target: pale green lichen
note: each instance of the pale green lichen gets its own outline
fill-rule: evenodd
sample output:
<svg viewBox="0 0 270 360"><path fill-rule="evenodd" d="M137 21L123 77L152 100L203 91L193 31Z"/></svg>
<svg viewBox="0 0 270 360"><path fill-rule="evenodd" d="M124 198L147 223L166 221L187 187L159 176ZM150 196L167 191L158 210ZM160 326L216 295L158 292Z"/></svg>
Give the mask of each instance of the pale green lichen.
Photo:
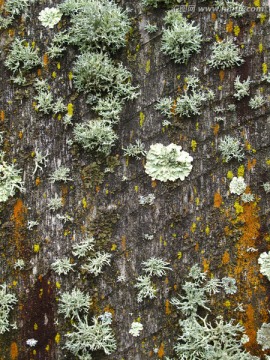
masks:
<svg viewBox="0 0 270 360"><path fill-rule="evenodd" d="M4 284L0 285L0 334L2 334L9 330L10 326L9 321L9 315L11 310L13 309L14 305L17 301L17 299L15 295L7 292L7 286L5 282Z"/></svg>
<svg viewBox="0 0 270 360"><path fill-rule="evenodd" d="M12 164L8 164L4 159L4 152L0 152L0 202L4 202L8 200L8 198L14 196L17 189L18 190L22 192L25 192L24 183L21 176L21 170L16 168L16 165Z"/></svg>
<svg viewBox="0 0 270 360"><path fill-rule="evenodd" d="M156 179L162 181L174 181L178 179L182 181L189 175L192 169L192 163L193 159L187 152L182 150L182 147L175 144L171 144L167 146L163 146L165 145L158 143L151 146L146 156L146 161L145 170L148 175L154 180Z"/></svg>
<svg viewBox="0 0 270 360"><path fill-rule="evenodd" d="M118 137L112 128L110 124L102 120L88 120L90 121L80 124L76 124L73 131L74 135L74 140L80 144L85 150L90 151L94 150L104 154L105 155L109 155L111 149L114 145Z"/></svg>
<svg viewBox="0 0 270 360"><path fill-rule="evenodd" d="M58 306L58 312L59 314L63 314L65 318L78 319L79 319L81 314L85 315L89 312L89 308L91 301L89 294L85 293L84 293L80 290L76 288L74 288L71 293L69 292L63 292L60 297L59 299Z"/></svg>
<svg viewBox="0 0 270 360"><path fill-rule="evenodd" d="M75 331L66 334L66 342L64 347L77 356L81 359L89 358L89 351L102 350L108 355L115 351L117 347L115 338L112 332L111 328L108 324L104 323L97 318L93 317L93 324L89 325L86 315L82 320L80 317L78 323L73 324L74 329Z"/></svg>
<svg viewBox="0 0 270 360"><path fill-rule="evenodd" d="M210 66L210 67L223 69L232 67L235 65L240 66L244 61L241 56L240 53L239 48L235 45L231 39L227 40L228 41L223 40L219 42L214 43L212 47L212 53L210 58L207 62Z"/></svg>
<svg viewBox="0 0 270 360"><path fill-rule="evenodd" d="M166 15L164 19L167 28L163 30L161 49L165 54L169 56L177 63L186 63L189 59L193 53L198 53L201 47L202 37L199 26L194 25L194 21L188 22L186 18L179 11L175 10L169 10Z"/></svg>

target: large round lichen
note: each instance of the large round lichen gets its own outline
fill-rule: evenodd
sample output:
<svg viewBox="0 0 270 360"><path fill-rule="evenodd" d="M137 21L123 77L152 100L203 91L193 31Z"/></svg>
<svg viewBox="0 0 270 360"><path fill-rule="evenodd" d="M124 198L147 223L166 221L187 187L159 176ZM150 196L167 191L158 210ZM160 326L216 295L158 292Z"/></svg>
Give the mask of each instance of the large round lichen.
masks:
<svg viewBox="0 0 270 360"><path fill-rule="evenodd" d="M168 181L168 180L173 181L179 179L182 181L189 175L192 169L192 164L193 158L186 152L182 150L182 147L175 144L171 144L165 147L162 143L152 144L146 158L147 162L145 168L146 173L151 176L153 180Z"/></svg>

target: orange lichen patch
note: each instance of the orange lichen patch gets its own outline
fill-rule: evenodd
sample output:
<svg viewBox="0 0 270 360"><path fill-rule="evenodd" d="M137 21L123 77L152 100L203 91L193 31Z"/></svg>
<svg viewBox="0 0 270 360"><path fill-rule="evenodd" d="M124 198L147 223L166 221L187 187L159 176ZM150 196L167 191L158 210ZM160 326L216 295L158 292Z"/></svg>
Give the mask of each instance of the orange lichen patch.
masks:
<svg viewBox="0 0 270 360"><path fill-rule="evenodd" d="M196 243L195 246L195 251L198 251L199 249L199 243Z"/></svg>
<svg viewBox="0 0 270 360"><path fill-rule="evenodd" d="M155 188L157 185L157 183L154 179L151 183L152 188Z"/></svg>
<svg viewBox="0 0 270 360"><path fill-rule="evenodd" d="M96 193L99 193L100 189L99 185L98 187L97 185L96 187L95 190L96 188Z"/></svg>
<svg viewBox="0 0 270 360"><path fill-rule="evenodd" d="M226 32L227 32L231 33L233 30L233 22L234 21L230 20L229 21L226 25Z"/></svg>
<svg viewBox="0 0 270 360"><path fill-rule="evenodd" d="M62 198L62 202L63 206L65 204L69 189L67 185L63 185L61 186Z"/></svg>
<svg viewBox="0 0 270 360"><path fill-rule="evenodd" d="M42 75L42 71L40 67L37 71L37 75L40 76Z"/></svg>
<svg viewBox="0 0 270 360"><path fill-rule="evenodd" d="M254 324L255 320L254 316L255 312L254 309L251 304L248 304L246 310L246 315L247 319L245 323L245 331L249 338L249 343L256 343L256 331L254 328Z"/></svg>
<svg viewBox="0 0 270 360"><path fill-rule="evenodd" d="M210 262L211 261L205 258L203 258L203 271L206 272L209 270Z"/></svg>
<svg viewBox="0 0 270 360"><path fill-rule="evenodd" d="M214 206L215 208L219 208L222 204L222 198L219 192L216 192L214 195Z"/></svg>
<svg viewBox="0 0 270 360"><path fill-rule="evenodd" d="M217 17L216 13L211 13L211 19L212 21L216 21Z"/></svg>
<svg viewBox="0 0 270 360"><path fill-rule="evenodd" d="M15 30L14 29L10 29L9 28L8 33L10 37L14 37L15 33Z"/></svg>
<svg viewBox="0 0 270 360"><path fill-rule="evenodd" d="M217 136L219 131L220 126L218 126L220 125L216 123L216 124L212 126L213 132L215 136Z"/></svg>
<svg viewBox="0 0 270 360"><path fill-rule="evenodd" d="M3 121L5 120L5 114L4 110L1 110L0 113L0 120Z"/></svg>
<svg viewBox="0 0 270 360"><path fill-rule="evenodd" d="M166 315L170 315L171 314L170 301L167 299L166 298L165 305L165 313Z"/></svg>
<svg viewBox="0 0 270 360"><path fill-rule="evenodd" d="M123 251L126 251L126 237L124 236L122 236L121 242L121 246Z"/></svg>
<svg viewBox="0 0 270 360"><path fill-rule="evenodd" d="M6 0L0 0L0 7L2 7L4 5L5 1Z"/></svg>
<svg viewBox="0 0 270 360"><path fill-rule="evenodd" d="M10 358L11 360L15 360L18 359L18 347L16 343L17 342L12 342L10 348Z"/></svg>
<svg viewBox="0 0 270 360"><path fill-rule="evenodd" d="M26 227L26 223L27 209L24 205L22 200L18 199L14 206L13 213L11 217L11 219L14 223L14 238L17 248L18 252L20 250L24 237L22 232Z"/></svg>
<svg viewBox="0 0 270 360"><path fill-rule="evenodd" d="M164 343L162 342L159 348L158 353L158 358L163 358L165 353L164 352Z"/></svg>
<svg viewBox="0 0 270 360"><path fill-rule="evenodd" d="M249 172L251 170L255 167L256 163L256 159L251 159L253 160L248 160L247 168Z"/></svg>
<svg viewBox="0 0 270 360"><path fill-rule="evenodd" d="M115 314L115 310L108 305L104 308L104 312L110 312L112 315L113 317Z"/></svg>
<svg viewBox="0 0 270 360"><path fill-rule="evenodd" d="M251 203L245 203L243 206L243 212L239 213L236 219L231 222L239 227L242 235L240 237L236 245L237 253L237 257L236 266L231 269L233 278L234 276L238 284L241 284L242 288L237 297L237 301L246 304L246 313L242 321L250 340L247 344L246 349L260 352L258 344L256 342L256 331L262 318L265 317L265 311L268 307L268 299L265 288L260 283L258 258L258 254L255 252L247 252L248 248L256 247L256 242L260 235L260 219L258 215L259 210L256 202Z"/></svg>
<svg viewBox="0 0 270 360"><path fill-rule="evenodd" d="M219 73L219 77L221 82L224 80L225 72L224 70L220 70Z"/></svg>
<svg viewBox="0 0 270 360"><path fill-rule="evenodd" d="M43 64L45 67L48 66L49 60L48 54L46 52L43 57Z"/></svg>
<svg viewBox="0 0 270 360"><path fill-rule="evenodd" d="M225 265L229 263L230 261L230 255L226 250L222 257L222 264Z"/></svg>

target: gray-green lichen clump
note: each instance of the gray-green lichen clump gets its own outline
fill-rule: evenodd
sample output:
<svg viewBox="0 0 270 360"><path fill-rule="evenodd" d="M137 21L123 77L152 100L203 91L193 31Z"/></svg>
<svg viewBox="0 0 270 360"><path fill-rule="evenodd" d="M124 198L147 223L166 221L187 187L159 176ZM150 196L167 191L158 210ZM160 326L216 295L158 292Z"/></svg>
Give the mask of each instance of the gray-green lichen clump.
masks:
<svg viewBox="0 0 270 360"><path fill-rule="evenodd" d="M178 179L182 181L189 175L192 169L192 164L193 158L185 151L183 151L181 146L174 144L169 144L167 147L160 143L152 144L146 156L146 160L145 171L152 179L156 179L162 181L174 181Z"/></svg>

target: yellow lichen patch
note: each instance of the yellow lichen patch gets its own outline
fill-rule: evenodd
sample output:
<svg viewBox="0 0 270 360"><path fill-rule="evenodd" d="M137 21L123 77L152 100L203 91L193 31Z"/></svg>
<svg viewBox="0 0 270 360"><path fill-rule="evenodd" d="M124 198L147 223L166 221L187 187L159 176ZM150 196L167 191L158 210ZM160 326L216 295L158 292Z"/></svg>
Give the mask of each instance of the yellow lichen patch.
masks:
<svg viewBox="0 0 270 360"><path fill-rule="evenodd" d="M50 345L48 345L50 344L46 345L45 350L48 351L50 350Z"/></svg>
<svg viewBox="0 0 270 360"><path fill-rule="evenodd" d="M208 236L210 233L210 227L207 225L205 229L205 234Z"/></svg>
<svg viewBox="0 0 270 360"><path fill-rule="evenodd" d="M214 195L214 206L215 208L219 208L222 204L222 198L219 192L216 192Z"/></svg>
<svg viewBox="0 0 270 360"><path fill-rule="evenodd" d="M144 123L145 119L145 116L143 112L140 112L139 117L139 121L140 127L142 127Z"/></svg>
<svg viewBox="0 0 270 360"><path fill-rule="evenodd" d="M228 308L232 307L231 306L231 302L228 300L227 299L224 303L224 306Z"/></svg>
<svg viewBox="0 0 270 360"><path fill-rule="evenodd" d="M197 224L193 222L190 229L193 234L196 230L197 226Z"/></svg>
<svg viewBox="0 0 270 360"><path fill-rule="evenodd" d="M135 185L134 188L135 192L137 193L139 189L138 185Z"/></svg>
<svg viewBox="0 0 270 360"><path fill-rule="evenodd" d="M262 13L258 15L260 18L260 23L263 24L268 16L264 13Z"/></svg>
<svg viewBox="0 0 270 360"><path fill-rule="evenodd" d="M263 74L266 74L268 70L268 67L266 63L263 63L262 66L262 70Z"/></svg>
<svg viewBox="0 0 270 360"><path fill-rule="evenodd" d="M85 210L87 207L87 201L85 197L82 199L82 205Z"/></svg>
<svg viewBox="0 0 270 360"><path fill-rule="evenodd" d="M243 213L244 209L243 206L240 205L238 201L235 201L234 206L236 214L238 215L242 213Z"/></svg>
<svg viewBox="0 0 270 360"><path fill-rule="evenodd" d="M213 132L215 136L217 136L220 128L219 124L216 123L216 124L212 126Z"/></svg>
<svg viewBox="0 0 270 360"><path fill-rule="evenodd" d="M177 259L181 260L179 259L181 259L183 255L181 251L180 250L177 254Z"/></svg>
<svg viewBox="0 0 270 360"><path fill-rule="evenodd" d="M193 152L195 152L197 147L197 143L196 140L192 140L191 143L191 148Z"/></svg>
<svg viewBox="0 0 270 360"><path fill-rule="evenodd" d="M5 119L5 114L4 110L1 110L0 113L0 120L3 122Z"/></svg>
<svg viewBox="0 0 270 360"><path fill-rule="evenodd" d="M34 244L33 247L33 251L36 253L38 253L40 249L40 248L39 244Z"/></svg>
<svg viewBox="0 0 270 360"><path fill-rule="evenodd" d="M166 315L170 315L171 314L170 301L167 299L166 298L165 305L165 313Z"/></svg>
<svg viewBox="0 0 270 360"><path fill-rule="evenodd" d="M233 30L233 21L230 19L228 23L226 25L226 32L227 32L231 33Z"/></svg>
<svg viewBox="0 0 270 360"><path fill-rule="evenodd" d="M154 188L157 186L157 183L154 179L151 183L151 187Z"/></svg>
<svg viewBox="0 0 270 360"><path fill-rule="evenodd" d="M111 251L116 251L117 247L117 244L112 244L111 249Z"/></svg>
<svg viewBox="0 0 270 360"><path fill-rule="evenodd" d="M240 32L240 27L238 26L234 26L234 29L233 29L235 36L238 36Z"/></svg>
<svg viewBox="0 0 270 360"><path fill-rule="evenodd" d="M220 70L219 72L219 76L221 83L224 79L225 75L225 71L224 70Z"/></svg>
<svg viewBox="0 0 270 360"><path fill-rule="evenodd" d="M59 344L61 339L61 337L59 333L57 333L55 337L55 340L56 344Z"/></svg>
<svg viewBox="0 0 270 360"><path fill-rule="evenodd" d="M268 166L270 166L270 159L266 159L266 161L265 161Z"/></svg>
<svg viewBox="0 0 270 360"><path fill-rule="evenodd" d="M72 103L69 103L67 106L67 112L69 116L73 116L74 111L74 107Z"/></svg>
<svg viewBox="0 0 270 360"><path fill-rule="evenodd" d="M72 72L69 72L68 75L68 79L71 81L73 79L73 75Z"/></svg>
<svg viewBox="0 0 270 360"><path fill-rule="evenodd" d="M14 237L17 248L17 250L21 250L21 247L23 243L24 238L23 233L24 228L25 230L26 225L27 209L24 205L22 200L18 199L14 205L13 214L11 218L11 219L14 223Z"/></svg>
<svg viewBox="0 0 270 360"><path fill-rule="evenodd" d="M159 348L158 353L158 358L163 358L165 353L164 350L164 343L162 342Z"/></svg>
<svg viewBox="0 0 270 360"><path fill-rule="evenodd" d="M240 176L243 177L245 172L245 170L244 165L240 165L238 169L238 173L237 174L239 178Z"/></svg>
<svg viewBox="0 0 270 360"><path fill-rule="evenodd" d="M256 163L256 159L251 159L253 160L248 160L247 168L249 172L251 170L255 167Z"/></svg>
<svg viewBox="0 0 270 360"><path fill-rule="evenodd" d="M59 61L57 64L57 69L60 70L61 68L61 63Z"/></svg>
<svg viewBox="0 0 270 360"><path fill-rule="evenodd" d="M148 61L147 59L145 70L146 73L149 73L151 68L151 63L150 58Z"/></svg>
<svg viewBox="0 0 270 360"><path fill-rule="evenodd" d="M254 2L253 3L255 7L260 7L261 5L261 4L260 0L254 0Z"/></svg>
<svg viewBox="0 0 270 360"><path fill-rule="evenodd" d="M230 253L229 255L228 251L225 251L222 257L222 264L225 265L229 263L230 261Z"/></svg>
<svg viewBox="0 0 270 360"><path fill-rule="evenodd" d="M22 139L23 137L23 131L21 131L23 130L19 131L18 136L19 139Z"/></svg>
<svg viewBox="0 0 270 360"><path fill-rule="evenodd" d="M18 347L16 343L17 342L12 342L10 348L10 359L13 360L17 360L18 358Z"/></svg>
<svg viewBox="0 0 270 360"><path fill-rule="evenodd" d="M57 289L60 289L61 288L61 284L57 281L56 284L55 284Z"/></svg>
<svg viewBox="0 0 270 360"><path fill-rule="evenodd" d="M258 48L259 53L262 53L264 49L263 46L262 42L261 44L260 42Z"/></svg>
<svg viewBox="0 0 270 360"><path fill-rule="evenodd" d="M229 170L227 173L227 178L231 180L234 176L233 172Z"/></svg>
<svg viewBox="0 0 270 360"><path fill-rule="evenodd" d="M54 70L51 75L53 79L54 77L54 80L57 76L57 74Z"/></svg>

